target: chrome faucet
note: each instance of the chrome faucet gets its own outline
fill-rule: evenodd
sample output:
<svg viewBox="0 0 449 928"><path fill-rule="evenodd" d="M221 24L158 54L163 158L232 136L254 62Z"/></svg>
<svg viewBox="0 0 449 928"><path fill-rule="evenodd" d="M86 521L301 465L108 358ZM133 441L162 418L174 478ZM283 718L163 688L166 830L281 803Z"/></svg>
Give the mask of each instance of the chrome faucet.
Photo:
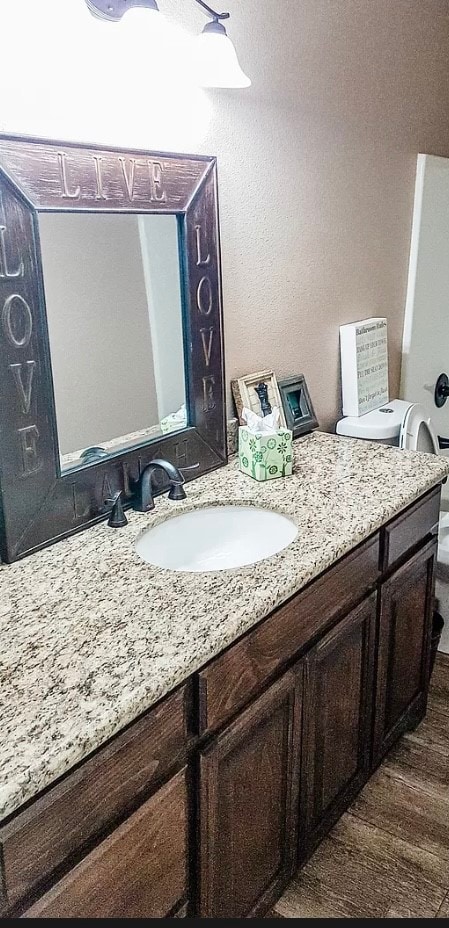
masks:
<svg viewBox="0 0 449 928"><path fill-rule="evenodd" d="M143 470L134 488L135 492L131 502L132 508L137 511L142 512L148 512L154 509L153 488L153 478L156 471L160 468L165 473L169 480L170 486L168 498L172 500L182 500L186 498L186 494L183 486L184 482L184 478L182 474L174 465L167 461L162 459L155 459L148 464Z"/></svg>

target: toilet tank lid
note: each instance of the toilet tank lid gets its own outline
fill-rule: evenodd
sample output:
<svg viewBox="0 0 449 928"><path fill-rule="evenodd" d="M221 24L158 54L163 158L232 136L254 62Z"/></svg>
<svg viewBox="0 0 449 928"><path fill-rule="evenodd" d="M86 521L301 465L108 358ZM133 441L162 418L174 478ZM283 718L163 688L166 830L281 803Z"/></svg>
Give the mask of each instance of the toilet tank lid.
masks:
<svg viewBox="0 0 449 928"><path fill-rule="evenodd" d="M336 430L337 434L351 437L375 440L390 440L399 437L400 430L405 414L412 404L403 400L393 400L383 406L359 417L345 417L337 422Z"/></svg>

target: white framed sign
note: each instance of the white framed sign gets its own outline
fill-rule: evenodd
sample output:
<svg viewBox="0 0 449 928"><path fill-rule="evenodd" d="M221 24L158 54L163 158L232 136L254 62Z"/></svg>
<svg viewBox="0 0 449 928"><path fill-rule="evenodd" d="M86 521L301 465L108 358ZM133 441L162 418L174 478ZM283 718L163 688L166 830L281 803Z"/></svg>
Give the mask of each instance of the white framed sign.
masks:
<svg viewBox="0 0 449 928"><path fill-rule="evenodd" d="M387 319L376 317L345 325L340 327L341 372L342 381L343 416L360 416L387 403L389 399L388 368Z"/></svg>

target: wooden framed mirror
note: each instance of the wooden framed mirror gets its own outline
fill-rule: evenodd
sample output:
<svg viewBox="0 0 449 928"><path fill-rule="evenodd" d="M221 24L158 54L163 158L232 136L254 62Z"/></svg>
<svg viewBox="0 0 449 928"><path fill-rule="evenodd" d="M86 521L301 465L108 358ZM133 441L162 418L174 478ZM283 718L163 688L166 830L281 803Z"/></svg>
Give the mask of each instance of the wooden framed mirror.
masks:
<svg viewBox="0 0 449 928"><path fill-rule="evenodd" d="M223 356L221 278L215 158L110 149L0 135L0 419L1 559L10 562L107 517L108 500L120 489L129 500L132 483L151 460L160 456L174 463L190 480L227 462ZM166 490L162 472L156 493Z"/></svg>

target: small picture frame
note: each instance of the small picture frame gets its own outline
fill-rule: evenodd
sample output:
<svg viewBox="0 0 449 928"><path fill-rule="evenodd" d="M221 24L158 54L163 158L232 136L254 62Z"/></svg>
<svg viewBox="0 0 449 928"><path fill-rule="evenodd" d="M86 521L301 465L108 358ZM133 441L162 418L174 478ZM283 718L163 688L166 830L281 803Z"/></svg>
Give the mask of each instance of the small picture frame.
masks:
<svg viewBox="0 0 449 928"><path fill-rule="evenodd" d="M269 414L275 405L279 410L279 428L286 428L287 426L284 410L276 377L272 370L263 370L231 381L231 387L240 424L244 424L241 417L244 406L262 417Z"/></svg>
<svg viewBox="0 0 449 928"><path fill-rule="evenodd" d="M294 439L310 432L319 426L316 418L312 403L305 379L304 375L295 375L279 383L279 389L282 401L287 427L292 430Z"/></svg>

